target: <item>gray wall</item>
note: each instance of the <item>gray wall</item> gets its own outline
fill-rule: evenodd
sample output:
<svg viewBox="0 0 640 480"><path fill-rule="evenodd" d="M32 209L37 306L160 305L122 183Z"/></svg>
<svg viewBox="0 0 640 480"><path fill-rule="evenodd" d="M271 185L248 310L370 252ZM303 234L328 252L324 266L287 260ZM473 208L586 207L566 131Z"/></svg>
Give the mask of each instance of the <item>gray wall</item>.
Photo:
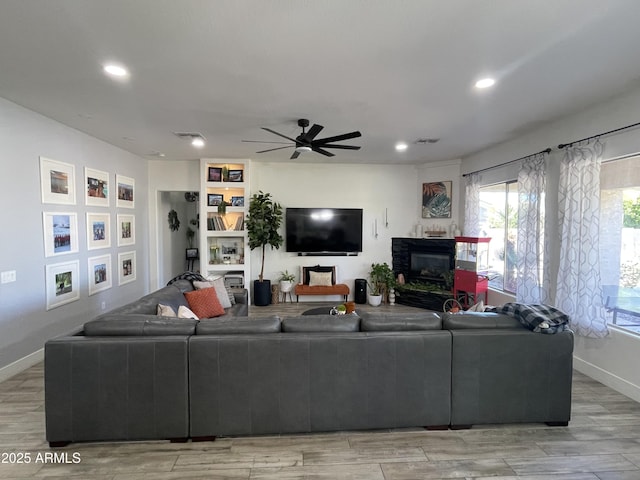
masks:
<svg viewBox="0 0 640 480"><path fill-rule="evenodd" d="M0 271L16 270L17 282L0 284L0 369L41 349L48 338L74 330L101 311L102 301L110 309L139 297L147 291L148 281L148 175L147 160L136 156L0 98L0 194L2 214L0 241ZM135 209L116 209L113 189L109 208L85 206L84 187L84 166L108 172L111 184L115 183L115 173L135 178ZM76 205L41 204L39 161L40 156L75 165ZM77 212L78 221L79 253L44 258L43 212ZM45 265L78 259L80 264L80 300L46 311ZM110 212L112 235L110 248L87 251L86 232L86 212ZM112 288L89 297L87 257L111 253L112 271ZM132 247L117 247L116 230L116 213L135 214L136 244ZM118 287L117 254L134 249L137 257L137 281Z"/></svg>

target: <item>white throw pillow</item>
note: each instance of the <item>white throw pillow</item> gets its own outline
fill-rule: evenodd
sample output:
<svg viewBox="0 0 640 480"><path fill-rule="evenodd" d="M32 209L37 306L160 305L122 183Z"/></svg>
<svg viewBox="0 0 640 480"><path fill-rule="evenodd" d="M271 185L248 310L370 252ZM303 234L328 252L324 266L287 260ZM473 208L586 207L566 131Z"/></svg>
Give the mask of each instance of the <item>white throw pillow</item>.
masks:
<svg viewBox="0 0 640 480"><path fill-rule="evenodd" d="M177 313L178 318L193 319L199 320L197 319L199 319L197 315L191 310L188 307L181 305L178 310L178 315Z"/></svg>
<svg viewBox="0 0 640 480"><path fill-rule="evenodd" d="M309 271L309 286L332 286L332 272L319 272Z"/></svg>
<svg viewBox="0 0 640 480"><path fill-rule="evenodd" d="M225 309L229 308L232 306L231 302L229 298L229 294L224 283L224 279L220 277L213 280L204 282L205 281L194 281L193 284L196 289L211 288L211 287L215 288L216 294L220 302L221 306Z"/></svg>
<svg viewBox="0 0 640 480"><path fill-rule="evenodd" d="M176 317L176 313L172 307L166 305L158 304L157 307L157 314L158 316L171 317Z"/></svg>

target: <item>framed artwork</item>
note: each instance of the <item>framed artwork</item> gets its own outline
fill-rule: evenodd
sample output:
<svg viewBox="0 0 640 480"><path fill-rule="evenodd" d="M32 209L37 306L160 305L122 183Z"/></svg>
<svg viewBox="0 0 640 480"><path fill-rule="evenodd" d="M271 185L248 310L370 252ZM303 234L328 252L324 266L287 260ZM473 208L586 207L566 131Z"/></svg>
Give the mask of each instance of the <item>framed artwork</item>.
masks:
<svg viewBox="0 0 640 480"><path fill-rule="evenodd" d="M218 182L222 181L222 168L220 167L209 167L208 170L208 181L211 182Z"/></svg>
<svg viewBox="0 0 640 480"><path fill-rule="evenodd" d="M88 258L88 273L89 295L92 295L98 292L109 289L112 285L111 274L111 255L107 254L102 256L92 257Z"/></svg>
<svg viewBox="0 0 640 480"><path fill-rule="evenodd" d="M231 206L236 207L244 207L244 196L232 196L231 199Z"/></svg>
<svg viewBox="0 0 640 480"><path fill-rule="evenodd" d="M118 285L126 284L132 282L136 280L136 251L118 253Z"/></svg>
<svg viewBox="0 0 640 480"><path fill-rule="evenodd" d="M422 190L422 218L451 218L452 196L452 181L442 181L438 182L423 183Z"/></svg>
<svg viewBox="0 0 640 480"><path fill-rule="evenodd" d="M126 214L117 214L117 245L122 246L135 245L135 216Z"/></svg>
<svg viewBox="0 0 640 480"><path fill-rule="evenodd" d="M42 204L63 204L76 205L75 188L75 166L70 164L57 161L43 157L39 157L40 161L41 188Z"/></svg>
<svg viewBox="0 0 640 480"><path fill-rule="evenodd" d="M229 181L232 182L243 182L243 170L239 169L230 169L228 173L229 175Z"/></svg>
<svg viewBox="0 0 640 480"><path fill-rule="evenodd" d="M110 230L110 217L109 213L87 213L87 249L92 250L109 247L111 246L110 237L111 239Z"/></svg>
<svg viewBox="0 0 640 480"><path fill-rule="evenodd" d="M135 179L121 175L116 174L116 179L117 197L116 206L124 208L134 208L135 204L134 200L135 190Z"/></svg>
<svg viewBox="0 0 640 480"><path fill-rule="evenodd" d="M221 194L208 194L207 197L207 205L210 206L219 206L222 202L224 200L224 196Z"/></svg>
<svg viewBox="0 0 640 480"><path fill-rule="evenodd" d="M46 265L46 310L50 310L79 299L80 295L79 260L69 262Z"/></svg>
<svg viewBox="0 0 640 480"><path fill-rule="evenodd" d="M198 248L187 248L186 251L186 258L187 260L192 259L197 259L199 256L198 252Z"/></svg>
<svg viewBox="0 0 640 480"><path fill-rule="evenodd" d="M85 201L86 205L108 207L109 205L109 173L85 167Z"/></svg>
<svg viewBox="0 0 640 480"><path fill-rule="evenodd" d="M45 257L49 257L66 254L75 253L79 252L78 243L77 214L65 212L43 212L43 227L44 237Z"/></svg>

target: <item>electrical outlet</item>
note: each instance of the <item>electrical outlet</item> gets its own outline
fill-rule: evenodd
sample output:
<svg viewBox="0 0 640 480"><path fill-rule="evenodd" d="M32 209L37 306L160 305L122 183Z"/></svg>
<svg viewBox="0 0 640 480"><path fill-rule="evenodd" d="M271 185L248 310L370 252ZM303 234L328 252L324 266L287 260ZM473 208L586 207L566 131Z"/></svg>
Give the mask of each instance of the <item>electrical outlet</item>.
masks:
<svg viewBox="0 0 640 480"><path fill-rule="evenodd" d="M16 272L17 271L13 270L11 271L7 271L1 272L0 277L0 283L4 284L14 282L16 281Z"/></svg>

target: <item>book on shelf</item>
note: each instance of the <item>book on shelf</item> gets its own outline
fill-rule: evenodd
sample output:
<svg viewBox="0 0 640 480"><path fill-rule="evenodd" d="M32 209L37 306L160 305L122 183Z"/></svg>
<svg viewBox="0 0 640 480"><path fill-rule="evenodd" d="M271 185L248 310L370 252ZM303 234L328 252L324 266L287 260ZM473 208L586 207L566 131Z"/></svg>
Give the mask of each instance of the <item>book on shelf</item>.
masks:
<svg viewBox="0 0 640 480"><path fill-rule="evenodd" d="M224 231L228 229L220 214L215 214L208 217L207 220L207 229L213 231Z"/></svg>

